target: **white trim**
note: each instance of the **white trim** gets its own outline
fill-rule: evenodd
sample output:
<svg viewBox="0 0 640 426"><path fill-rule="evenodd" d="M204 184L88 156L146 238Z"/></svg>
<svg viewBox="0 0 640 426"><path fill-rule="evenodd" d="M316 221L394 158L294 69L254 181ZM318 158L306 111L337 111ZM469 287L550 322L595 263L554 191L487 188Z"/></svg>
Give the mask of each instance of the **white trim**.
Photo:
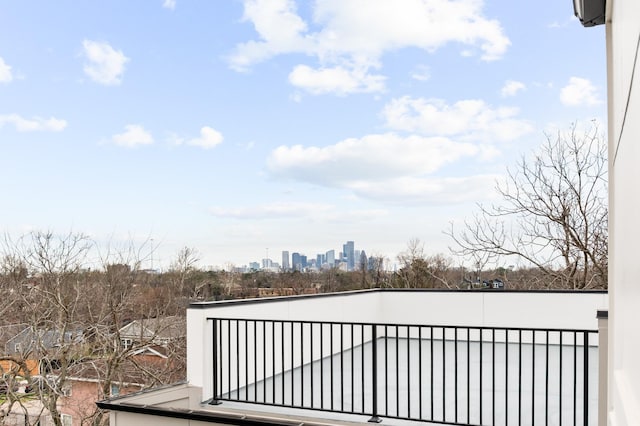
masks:
<svg viewBox="0 0 640 426"><path fill-rule="evenodd" d="M168 357L167 356L162 354L154 349L150 347L145 347L140 349L136 350L131 353L132 356L145 354L143 353L146 352L151 352L151 355L156 356L157 356L164 359L168 359Z"/></svg>

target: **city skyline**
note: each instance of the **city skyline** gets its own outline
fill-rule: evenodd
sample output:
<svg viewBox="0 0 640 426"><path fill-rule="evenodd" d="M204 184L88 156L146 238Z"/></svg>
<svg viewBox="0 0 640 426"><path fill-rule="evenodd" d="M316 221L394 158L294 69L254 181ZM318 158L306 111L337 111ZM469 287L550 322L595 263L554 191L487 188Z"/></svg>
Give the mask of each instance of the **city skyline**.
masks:
<svg viewBox="0 0 640 426"><path fill-rule="evenodd" d="M254 261L249 261L241 265L234 265L236 269L245 271L262 270L273 272L280 271L292 271L319 270L325 268L329 268L338 267L347 271L353 271L358 269L359 262L363 262L361 256L364 255L367 261L367 268L373 257L366 256L366 250L362 249L355 249L355 241L348 241L342 245L343 249L336 257L336 249L330 249L324 252L316 252L312 256L298 251L285 250L281 251L281 263L275 262L269 255L269 248L265 249L266 256L262 258L260 262Z"/></svg>
<svg viewBox="0 0 640 426"><path fill-rule="evenodd" d="M183 246L198 250L201 266L240 265L263 258L267 246L275 254L291 247L308 254L348 237L366 249L368 255L395 259L414 238L424 243L426 253L447 253L451 241L442 231L469 218L478 204L496 201L495 185L521 158L537 149L545 137L570 128L571 123L599 122L606 128L606 83L604 26L582 29L569 2L492 2L473 0L339 1L249 0L206 2L163 0L140 2L117 0L106 3L44 2L26 1L4 3L0 21L0 184L4 199L0 233L16 238L33 230L85 233L103 247L136 244L156 268L167 268Z"/></svg>

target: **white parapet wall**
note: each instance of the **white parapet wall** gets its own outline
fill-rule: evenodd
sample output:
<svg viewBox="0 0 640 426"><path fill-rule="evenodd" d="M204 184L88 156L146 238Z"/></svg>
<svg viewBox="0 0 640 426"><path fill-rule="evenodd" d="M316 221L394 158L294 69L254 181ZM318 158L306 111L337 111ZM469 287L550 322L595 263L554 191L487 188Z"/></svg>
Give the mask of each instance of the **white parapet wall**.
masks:
<svg viewBox="0 0 640 426"><path fill-rule="evenodd" d="M608 309L608 294L604 292L535 291L457 291L385 289L314 295L199 303L191 304L187 312L187 377L190 384L202 388L204 399L212 396L213 360L212 354L213 325L212 318L223 319L296 321L312 321L440 326L496 327L597 330L598 326L596 316L597 310ZM237 332L230 332L233 338L248 327L247 338L253 339L269 333L254 332L243 321ZM225 361L227 368L233 368L235 360L230 359ZM297 360L300 356L299 348L294 348L293 358ZM300 355L315 358L319 354ZM288 350L286 365L290 360Z"/></svg>

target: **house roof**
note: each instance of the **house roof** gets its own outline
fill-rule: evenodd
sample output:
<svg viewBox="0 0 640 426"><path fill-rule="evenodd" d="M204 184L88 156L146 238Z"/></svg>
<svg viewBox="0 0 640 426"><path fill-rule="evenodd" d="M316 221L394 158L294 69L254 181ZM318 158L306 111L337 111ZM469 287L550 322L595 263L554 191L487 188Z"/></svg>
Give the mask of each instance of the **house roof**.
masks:
<svg viewBox="0 0 640 426"><path fill-rule="evenodd" d="M146 352L123 359L114 369L114 365L109 366L107 359L101 358L85 359L70 366L67 371L68 379L76 381L101 382L107 377L107 372L111 372L111 382L123 386L137 386L141 387L156 386L166 382L175 382L179 380L184 380L184 368L181 368L178 362L166 356L149 356Z"/></svg>
<svg viewBox="0 0 640 426"><path fill-rule="evenodd" d="M105 359L94 359L83 361L70 366L67 373L70 380L79 381L100 382L104 380L108 370L108 365ZM142 370L129 360L125 360L114 372L112 378L112 382L122 385L134 385L144 387L149 380Z"/></svg>
<svg viewBox="0 0 640 426"><path fill-rule="evenodd" d="M30 327L26 327L5 342L5 351L7 354L22 353L31 351L52 349L60 346L61 342L68 343L79 343L83 338L83 329L76 329L63 331L59 330L53 330L34 329ZM21 348L17 351L15 344L20 344Z"/></svg>
<svg viewBox="0 0 640 426"><path fill-rule="evenodd" d="M0 326L0 348L6 352L7 352L5 348L7 342L26 329L29 326L25 324L14 324L10 325Z"/></svg>
<svg viewBox="0 0 640 426"><path fill-rule="evenodd" d="M121 338L129 338L133 340L147 340L166 339L171 340L184 337L186 336L186 318L183 316L167 316L163 317L151 318L135 320L120 329L120 334Z"/></svg>

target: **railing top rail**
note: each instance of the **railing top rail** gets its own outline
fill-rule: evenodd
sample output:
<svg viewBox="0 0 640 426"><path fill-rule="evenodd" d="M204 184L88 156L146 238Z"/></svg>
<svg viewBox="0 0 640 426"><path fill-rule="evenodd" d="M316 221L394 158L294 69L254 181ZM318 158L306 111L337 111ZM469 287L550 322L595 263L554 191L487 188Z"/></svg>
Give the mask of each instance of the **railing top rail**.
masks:
<svg viewBox="0 0 640 426"><path fill-rule="evenodd" d="M333 325L346 325L365 326L415 328L457 329L470 330L493 330L516 331L565 332L569 333L573 332L580 333L584 332L598 334L598 329L554 328L532 327L487 326L459 325L426 324L390 323L360 322L323 321L309 320L281 319L248 318L232 317L207 317L206 321L217 321L215 320L230 321L280 323L314 324Z"/></svg>

